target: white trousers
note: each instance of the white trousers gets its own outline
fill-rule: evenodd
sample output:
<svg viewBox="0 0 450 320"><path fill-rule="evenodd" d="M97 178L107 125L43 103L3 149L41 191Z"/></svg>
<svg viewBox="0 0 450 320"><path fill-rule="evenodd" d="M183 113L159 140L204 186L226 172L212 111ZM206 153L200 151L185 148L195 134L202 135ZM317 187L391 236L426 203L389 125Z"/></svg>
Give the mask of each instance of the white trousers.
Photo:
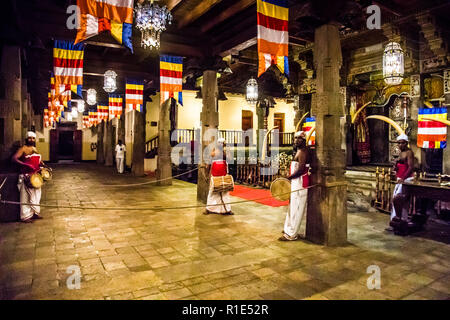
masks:
<svg viewBox="0 0 450 320"><path fill-rule="evenodd" d="M230 198L229 192L213 192L213 182L212 177L211 177L209 190L206 209L209 211L216 213L222 214L224 213L231 212L231 205L226 203L229 203L231 199Z"/></svg>
<svg viewBox="0 0 450 320"><path fill-rule="evenodd" d="M393 194L393 198L397 195L402 193L402 184L396 184L394 188ZM402 209L401 219L403 220L407 220L408 216L408 210L405 208ZM390 219L391 221L396 215L396 213L394 205L392 205L392 207ZM410 177L406 179L403 181L409 182L413 180L413 177Z"/></svg>
<svg viewBox="0 0 450 320"><path fill-rule="evenodd" d="M24 182L24 176L20 174L19 179L18 188L20 192L20 202L23 203L40 204L41 194L41 188L36 189L36 188L28 188ZM21 204L20 207L20 219L23 221L32 218L34 214L39 215L40 213L40 206L29 205L25 205Z"/></svg>
<svg viewBox="0 0 450 320"><path fill-rule="evenodd" d="M290 198L290 202L287 213L284 226L284 232L288 237L293 238L297 236L304 215L306 211L307 205L307 195L308 189L303 189L302 177L294 179L291 180L291 191L300 190L291 193Z"/></svg>
<svg viewBox="0 0 450 320"><path fill-rule="evenodd" d="M116 158L116 165L118 173L123 173L124 171L124 158Z"/></svg>

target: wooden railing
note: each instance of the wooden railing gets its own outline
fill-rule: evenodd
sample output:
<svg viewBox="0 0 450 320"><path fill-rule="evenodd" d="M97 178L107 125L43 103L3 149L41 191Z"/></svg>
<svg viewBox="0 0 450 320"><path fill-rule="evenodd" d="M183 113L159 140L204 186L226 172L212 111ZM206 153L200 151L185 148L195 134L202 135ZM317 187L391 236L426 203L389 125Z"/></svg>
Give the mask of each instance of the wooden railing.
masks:
<svg viewBox="0 0 450 320"><path fill-rule="evenodd" d="M218 130L218 138L224 138L227 145L239 145L237 144L253 145L253 138L255 133L253 131L250 135L245 135L245 131L237 130ZM171 136L176 140L172 142L181 143L189 143L199 137L196 137L197 134L195 129L174 129L175 134ZM272 141L275 141L274 135L278 133L278 146L293 146L294 132L282 132L276 133L272 132L268 138L268 145L272 145Z"/></svg>
<svg viewBox="0 0 450 320"><path fill-rule="evenodd" d="M158 145L159 147L159 136L155 136L145 143L145 151L146 155L151 154L154 156L155 154L156 156Z"/></svg>
<svg viewBox="0 0 450 320"><path fill-rule="evenodd" d="M276 142L275 141L275 135L279 134L278 135L278 145L281 146L292 146L294 141L294 132L283 132L275 133L277 132L272 132L268 137L268 145L272 145L272 141Z"/></svg>
<svg viewBox="0 0 450 320"><path fill-rule="evenodd" d="M196 134L194 129L175 129L172 133L171 138L173 137L176 139L171 139L176 141L172 141L172 142L183 143L189 143L194 140L195 140L195 134Z"/></svg>
<svg viewBox="0 0 450 320"><path fill-rule="evenodd" d="M274 173L269 165L264 165L260 163L255 164L243 164L237 165L235 181L238 183L251 185L254 186L258 186L266 188L270 188L271 182L280 177L287 177L289 172L287 168L278 168Z"/></svg>

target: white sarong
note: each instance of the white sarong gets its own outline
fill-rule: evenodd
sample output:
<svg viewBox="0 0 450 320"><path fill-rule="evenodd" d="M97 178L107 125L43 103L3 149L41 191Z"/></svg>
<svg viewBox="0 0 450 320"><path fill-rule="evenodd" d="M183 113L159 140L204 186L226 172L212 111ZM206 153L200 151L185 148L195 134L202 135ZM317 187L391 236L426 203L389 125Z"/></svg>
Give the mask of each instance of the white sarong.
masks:
<svg viewBox="0 0 450 320"><path fill-rule="evenodd" d="M291 191L300 190L291 193L290 198L290 202L284 225L284 233L291 238L296 237L300 228L301 223L303 215L306 211L307 203L307 193L308 189L303 188L303 184L302 177L291 179ZM290 170L291 174L296 170L299 165L298 161L292 161Z"/></svg>
<svg viewBox="0 0 450 320"><path fill-rule="evenodd" d="M41 188L31 188L26 185L24 181L24 174L19 175L18 185L17 185L20 192L20 203L26 203L37 204L39 205L41 197ZM34 214L39 215L40 213L40 206L29 205L25 205L21 204L20 207L20 217L21 221L27 220L33 217Z"/></svg>
<svg viewBox="0 0 450 320"><path fill-rule="evenodd" d="M402 193L402 184L398 183L399 184L396 184L394 188L393 195L392 199L397 195ZM403 220L407 220L408 216L408 210L405 208L403 208L402 211L401 219ZM391 221L396 215L396 213L394 205L392 203L392 207L390 219ZM408 182L413 181L413 177L410 177L406 179L403 181Z"/></svg>
<svg viewBox="0 0 450 320"><path fill-rule="evenodd" d="M116 166L118 173L123 173L124 171L124 158L118 157L116 157Z"/></svg>
<svg viewBox="0 0 450 320"><path fill-rule="evenodd" d="M213 192L213 188L214 186L212 177L211 176L209 190L206 209L211 212L222 214L229 212L231 212L231 205L226 203L230 203L230 196L229 191L225 192Z"/></svg>

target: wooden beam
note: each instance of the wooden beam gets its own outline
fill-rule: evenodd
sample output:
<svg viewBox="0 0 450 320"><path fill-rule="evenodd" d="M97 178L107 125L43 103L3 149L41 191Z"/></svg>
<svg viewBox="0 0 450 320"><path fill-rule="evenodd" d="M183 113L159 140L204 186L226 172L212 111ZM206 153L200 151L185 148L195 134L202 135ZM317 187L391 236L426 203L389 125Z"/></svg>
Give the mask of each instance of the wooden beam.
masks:
<svg viewBox="0 0 450 320"><path fill-rule="evenodd" d="M167 0L166 3L167 8L171 11L172 10L183 0Z"/></svg>
<svg viewBox="0 0 450 320"><path fill-rule="evenodd" d="M223 0L203 0L192 10L181 19L178 24L178 28L181 28L191 23L211 9L212 7L222 1Z"/></svg>
<svg viewBox="0 0 450 320"><path fill-rule="evenodd" d="M101 42L95 41L85 41L84 43L88 45L100 46L104 47L113 48L121 48L126 49L123 45L108 43Z"/></svg>
<svg viewBox="0 0 450 320"><path fill-rule="evenodd" d="M256 2L255 0L241 0L222 12L212 20L209 21L209 23L204 24L201 28L202 33L205 33L218 24L222 22L236 14L242 11Z"/></svg>

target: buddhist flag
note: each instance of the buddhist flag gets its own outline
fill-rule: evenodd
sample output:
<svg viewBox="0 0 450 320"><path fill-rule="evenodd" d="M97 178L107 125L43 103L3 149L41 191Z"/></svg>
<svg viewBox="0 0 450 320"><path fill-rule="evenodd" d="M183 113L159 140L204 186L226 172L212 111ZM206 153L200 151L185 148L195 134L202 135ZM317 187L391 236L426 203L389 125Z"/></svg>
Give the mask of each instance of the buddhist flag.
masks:
<svg viewBox="0 0 450 320"><path fill-rule="evenodd" d="M83 114L83 118L82 120L83 128L88 128L90 127L89 122L89 115L84 113Z"/></svg>
<svg viewBox="0 0 450 320"><path fill-rule="evenodd" d="M110 20L115 21L123 23L133 24L133 8L134 0L77 0L77 4L80 9L80 14L89 14L95 17L100 18L106 18Z"/></svg>
<svg viewBox="0 0 450 320"><path fill-rule="evenodd" d="M99 18L94 16L90 14L81 14L80 21L80 27L77 32L75 43L76 44L89 38L97 35L105 31L110 31L111 35L121 44L128 48L133 52L132 39L131 41L132 33L132 24L126 23L122 23L110 20L106 18Z"/></svg>
<svg viewBox="0 0 450 320"><path fill-rule="evenodd" d="M442 149L446 148L447 142L447 125L436 121L426 120L423 118L427 118L439 120L447 120L447 108L420 108L418 115L418 126L417 145L421 148Z"/></svg>
<svg viewBox="0 0 450 320"><path fill-rule="evenodd" d="M311 130L314 125L315 127L315 121L316 121L314 117L307 117L305 122L303 125L302 131L304 131L307 137L309 131ZM314 131L311 136L309 140L308 145L315 145L315 131Z"/></svg>
<svg viewBox="0 0 450 320"><path fill-rule="evenodd" d="M70 89L71 91L72 92L76 94L80 97L82 98L82 85L71 85Z"/></svg>
<svg viewBox="0 0 450 320"><path fill-rule="evenodd" d="M55 84L76 85L81 85L83 82L83 70L84 48L84 44L75 44L67 41L55 40L54 44L53 57Z"/></svg>
<svg viewBox="0 0 450 320"><path fill-rule="evenodd" d="M62 105L67 108L71 100L71 85L61 85L57 84L56 87L56 97L55 97L59 102L60 105Z"/></svg>
<svg viewBox="0 0 450 320"><path fill-rule="evenodd" d="M118 118L120 119L121 114L122 116L123 99L121 95L115 94L109 94L109 119Z"/></svg>
<svg viewBox="0 0 450 320"><path fill-rule="evenodd" d="M175 98L181 105L183 104L182 99L182 81L183 61L183 57L163 55L160 58L160 100L161 104L171 97Z"/></svg>
<svg viewBox="0 0 450 320"><path fill-rule="evenodd" d="M97 113L99 122L103 121L103 120L107 121L109 117L109 105L106 103L99 103L97 106Z"/></svg>
<svg viewBox="0 0 450 320"><path fill-rule="evenodd" d="M43 118L44 128L46 128L50 126L49 113L47 108L45 108L44 111Z"/></svg>
<svg viewBox="0 0 450 320"><path fill-rule="evenodd" d="M143 95L144 85L143 81L137 80L127 79L126 82L126 111L137 110L142 113L143 107Z"/></svg>
<svg viewBox="0 0 450 320"><path fill-rule="evenodd" d="M287 75L289 74L288 54L288 45L289 41L288 26L289 10L287 6L287 1L283 0L257 0L257 33L258 55L259 62L258 71L258 77L263 73L273 64L277 65L281 72Z"/></svg>

